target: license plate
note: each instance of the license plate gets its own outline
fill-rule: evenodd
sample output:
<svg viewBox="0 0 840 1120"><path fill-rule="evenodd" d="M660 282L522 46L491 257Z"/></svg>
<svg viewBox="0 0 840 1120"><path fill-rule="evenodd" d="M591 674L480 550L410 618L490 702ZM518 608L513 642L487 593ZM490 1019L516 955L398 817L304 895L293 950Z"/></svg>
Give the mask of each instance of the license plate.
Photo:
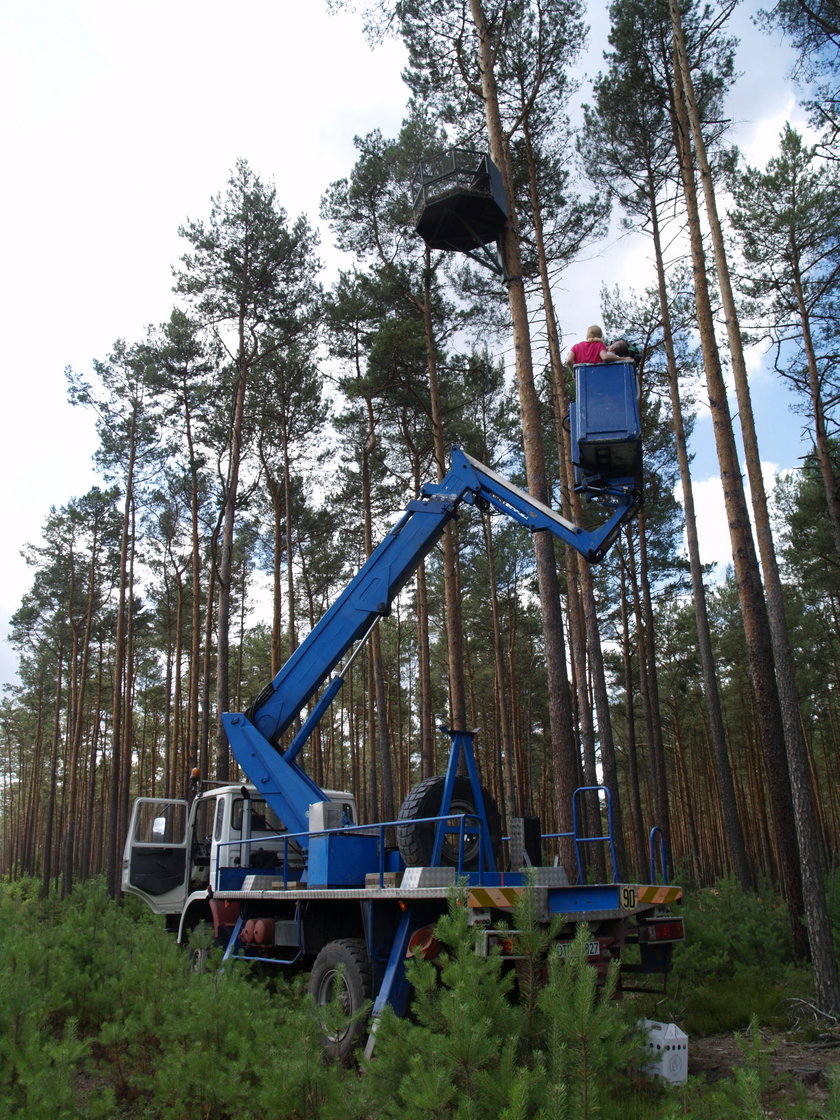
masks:
<svg viewBox="0 0 840 1120"><path fill-rule="evenodd" d="M565 958L571 955L573 942L561 942L556 944L554 948L560 958ZM595 957L600 956L600 947L599 943L596 939L595 941L589 941L585 943L585 949L587 957Z"/></svg>

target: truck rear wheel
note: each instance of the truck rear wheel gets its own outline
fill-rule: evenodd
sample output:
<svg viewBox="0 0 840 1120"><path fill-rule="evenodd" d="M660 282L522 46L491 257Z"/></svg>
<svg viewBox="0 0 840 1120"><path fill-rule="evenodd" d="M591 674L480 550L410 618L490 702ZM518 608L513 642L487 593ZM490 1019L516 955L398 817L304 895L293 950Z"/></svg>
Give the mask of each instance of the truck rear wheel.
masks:
<svg viewBox="0 0 840 1120"><path fill-rule="evenodd" d="M341 939L330 942L323 947L316 958L311 973L308 987L310 995L318 1006L326 1009L321 1019L324 1051L328 1058L346 1063L350 1060L354 1049L363 1041L366 1031L366 1004L371 1000L373 986L372 971L364 940L359 939Z"/></svg>
<svg viewBox="0 0 840 1120"><path fill-rule="evenodd" d="M428 866L431 862L435 836L435 823L399 824L397 831L397 840L400 853L407 866ZM445 776L435 776L426 779L413 788L401 806L399 814L400 821L415 821L422 818L439 816L445 781ZM474 814L476 809L472 785L468 777L456 776L449 811L452 815ZM485 789L481 787L493 855L497 853L501 837L501 818L494 800ZM479 833L473 832L465 835L463 853L463 866L466 871L478 868L479 844ZM459 836L453 833L445 833L440 863L446 866L458 866ZM469 822L472 827L477 822Z"/></svg>

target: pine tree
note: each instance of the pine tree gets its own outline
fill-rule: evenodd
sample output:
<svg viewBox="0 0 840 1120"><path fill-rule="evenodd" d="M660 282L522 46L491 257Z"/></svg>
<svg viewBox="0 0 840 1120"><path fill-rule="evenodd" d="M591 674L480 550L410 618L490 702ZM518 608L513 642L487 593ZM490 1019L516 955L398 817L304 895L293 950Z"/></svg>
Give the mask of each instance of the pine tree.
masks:
<svg viewBox="0 0 840 1120"><path fill-rule="evenodd" d="M167 425L169 455L186 480L189 498L190 587L189 655L187 708L184 732L187 747L186 766L189 772L198 765L203 773L207 772L208 744L199 716L203 670L201 654L202 635L202 573L206 559L206 541L201 522L209 513L213 487L207 465L212 386L215 364L199 336L199 327L183 311L175 309L166 324L149 338L152 384L158 397L163 418Z"/></svg>
<svg viewBox="0 0 840 1120"><path fill-rule="evenodd" d="M752 302L751 317L775 347L777 367L806 400L816 456L822 474L828 516L833 535L835 563L840 565L840 499L829 444L829 401L835 400L839 386L833 359L840 310L835 293L840 271L840 240L837 229L840 218L840 175L833 166L816 163L815 148L806 146L801 136L788 123L781 133L779 154L771 159L764 171L748 166L737 174L736 206L730 213L747 267L738 279L739 288Z"/></svg>
<svg viewBox="0 0 840 1120"><path fill-rule="evenodd" d="M231 363L223 385L227 419L222 523L217 574L219 592L217 630L217 706L219 712L229 709L230 688L230 638L233 548L239 487L249 431L252 382L261 368L284 347L311 329L316 304L318 260L315 256L316 236L303 216L290 225L277 200L276 189L262 182L244 160L238 161L223 195L215 196L208 219L188 221L180 232L190 246L177 273L177 290L186 296L195 319L217 338ZM220 725L214 772L224 780L229 774L229 750Z"/></svg>
<svg viewBox="0 0 840 1120"><path fill-rule="evenodd" d="M118 482L122 491L122 519L120 540L112 692L112 717L107 862L109 892L115 896L119 889L118 875L121 864L123 838L127 830L130 787L132 712L130 700L133 683L131 672L133 649L132 623L135 600L135 559L137 552L136 518L138 493L144 471L154 467L158 460L159 447L149 374L148 354L141 348L118 341L106 362L94 361L96 384L92 385L71 370L67 371L71 402L93 408L97 415L97 428L101 443L95 457L107 476Z"/></svg>
<svg viewBox="0 0 840 1120"><path fill-rule="evenodd" d="M444 341L457 325L450 302L443 297L439 273L446 256L433 252L415 237L410 237L410 200L405 190L418 161L443 142L439 130L415 103L396 141L388 141L377 131L355 141L360 154L350 178L333 183L322 203L322 211L336 233L340 248L354 251L367 265L381 293L389 287L393 306L409 321L421 320L422 332L415 335L415 345L423 341L425 369L415 371L428 382L422 396L427 399L433 439L435 471L439 481L446 473L448 451L444 441L440 361ZM463 639L457 586L459 562L456 524L447 525L442 542L444 554L444 585L448 660L450 723L456 729L466 728L466 698L463 673ZM431 758L431 729L429 725L421 756ZM421 567L418 577L423 588L426 568Z"/></svg>
<svg viewBox="0 0 840 1120"><path fill-rule="evenodd" d="M799 56L794 70L795 74L812 93L812 97L806 101L814 126L823 131L827 154L837 158L837 141L840 134L840 20L835 0L776 0L772 7L759 13L767 29L778 27L788 36Z"/></svg>
<svg viewBox="0 0 840 1120"><path fill-rule="evenodd" d="M677 103L684 111L703 187L706 216L710 229L718 284L725 320L736 393L766 598L766 608L773 658L775 662L776 698L770 688L767 699L778 704L784 736L784 750L787 763L805 909L818 998L823 1007L833 1010L840 1008L840 979L832 945L831 930L822 881L807 754L796 697L794 669L782 592L755 429L742 340L737 315L724 236L718 213L711 167L708 158L677 0L669 0L673 35ZM766 671L767 683L771 685L769 667Z"/></svg>
<svg viewBox="0 0 840 1120"><path fill-rule="evenodd" d="M668 107L671 79L669 51L670 27L665 7L624 1L611 6L610 69L595 82L596 106L586 110L582 147L597 148L602 155L590 170L595 179L604 181L633 221L651 232L657 278L658 313L668 370L668 387L680 474L698 635L714 757L723 807L728 846L736 876L746 887L751 879L732 780L709 630L686 435L686 424L681 397L676 335L680 324L674 317L674 285L667 276L664 245L679 214L675 194L678 172ZM703 62L694 72L704 107L704 120L717 118L720 97L732 73L732 45L719 34L703 38ZM624 308L613 315L613 324L621 330L630 321ZM693 22L688 34L696 41L699 31Z"/></svg>

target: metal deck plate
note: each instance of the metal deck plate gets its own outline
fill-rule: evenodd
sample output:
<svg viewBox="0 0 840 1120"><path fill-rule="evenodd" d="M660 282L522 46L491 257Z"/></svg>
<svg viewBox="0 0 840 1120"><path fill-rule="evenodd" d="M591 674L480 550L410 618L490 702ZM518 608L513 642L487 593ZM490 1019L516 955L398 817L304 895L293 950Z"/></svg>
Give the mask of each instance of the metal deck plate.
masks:
<svg viewBox="0 0 840 1120"><path fill-rule="evenodd" d="M552 915L564 915L571 919L600 920L644 912L682 899L682 887L651 884L595 884L576 886L562 886L554 883L542 884L538 881L533 888L537 901L537 914L541 921ZM403 901L447 898L454 881L453 868L411 868L406 871L401 886L342 888L319 887L307 889L296 884L284 890L275 876L263 875L247 876L242 890L213 892L213 897L220 900L260 900L295 901L314 900ZM466 887L471 906L498 909L509 908L526 887L488 887L472 883Z"/></svg>

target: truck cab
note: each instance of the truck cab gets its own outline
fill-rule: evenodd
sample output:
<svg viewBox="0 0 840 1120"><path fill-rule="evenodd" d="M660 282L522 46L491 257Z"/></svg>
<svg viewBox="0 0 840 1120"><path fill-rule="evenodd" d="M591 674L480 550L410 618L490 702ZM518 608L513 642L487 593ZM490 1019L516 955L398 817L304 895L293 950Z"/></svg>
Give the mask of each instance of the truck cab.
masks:
<svg viewBox="0 0 840 1120"><path fill-rule="evenodd" d="M286 883L299 879L305 862L302 850L282 820L251 784L229 784L202 791L190 802L184 799L138 798L134 805L123 857L122 890L138 896L156 913L166 917L168 927L183 933L202 919L213 916L206 906L215 889L240 889L249 874L274 874ZM356 823L355 797L347 791L324 790L328 800L341 806L343 826Z"/></svg>

